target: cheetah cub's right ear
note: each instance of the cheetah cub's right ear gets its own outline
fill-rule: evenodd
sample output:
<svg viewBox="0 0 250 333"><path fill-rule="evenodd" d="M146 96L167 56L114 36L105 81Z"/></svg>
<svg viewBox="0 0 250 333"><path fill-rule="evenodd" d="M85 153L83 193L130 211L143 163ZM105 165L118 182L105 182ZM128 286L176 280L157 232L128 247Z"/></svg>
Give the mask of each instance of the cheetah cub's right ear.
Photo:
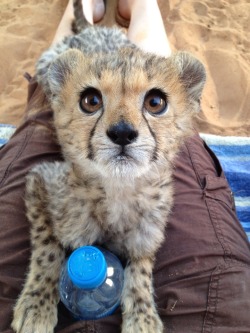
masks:
<svg viewBox="0 0 250 333"><path fill-rule="evenodd" d="M70 49L72 50L68 50L59 56L50 66L48 73L48 80L52 96L52 98L58 95L61 91L63 86L66 84L67 80L72 73L77 71L79 64L83 65L84 61L84 56L79 50L75 49Z"/></svg>
<svg viewBox="0 0 250 333"><path fill-rule="evenodd" d="M174 62L177 66L177 69L179 73L179 77L185 88L187 92L189 97L198 102L200 101L201 96L206 79L206 72L204 67L202 63L197 59L190 54L186 52L177 52L173 57Z"/></svg>

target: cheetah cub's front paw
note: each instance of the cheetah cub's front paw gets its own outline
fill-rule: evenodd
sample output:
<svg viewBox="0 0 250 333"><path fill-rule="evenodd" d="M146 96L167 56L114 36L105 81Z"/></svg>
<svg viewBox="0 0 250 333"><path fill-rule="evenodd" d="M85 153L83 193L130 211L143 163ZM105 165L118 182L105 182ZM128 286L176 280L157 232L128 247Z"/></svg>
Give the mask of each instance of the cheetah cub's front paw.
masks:
<svg viewBox="0 0 250 333"><path fill-rule="evenodd" d="M38 300L32 299L38 297L31 297L24 294L18 301L15 307L14 312L14 318L11 325L14 331L18 333L53 333L57 322L57 306L50 306L47 304L45 306L43 299Z"/></svg>
<svg viewBox="0 0 250 333"><path fill-rule="evenodd" d="M159 318L158 314L137 313L136 315L124 315L123 319L122 332L123 333L162 333L163 331L163 325L160 318Z"/></svg>

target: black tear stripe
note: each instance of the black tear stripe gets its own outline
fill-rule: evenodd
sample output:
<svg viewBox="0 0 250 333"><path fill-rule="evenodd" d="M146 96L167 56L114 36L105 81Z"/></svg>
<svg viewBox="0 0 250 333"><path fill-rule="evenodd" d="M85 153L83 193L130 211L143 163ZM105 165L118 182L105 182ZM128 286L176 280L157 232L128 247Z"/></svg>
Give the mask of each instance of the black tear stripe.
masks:
<svg viewBox="0 0 250 333"><path fill-rule="evenodd" d="M151 162L153 162L157 160L158 156L158 146L155 134L151 128L144 114L142 114L143 117L146 123L151 134L154 139L155 143L155 147L151 158Z"/></svg>
<svg viewBox="0 0 250 333"><path fill-rule="evenodd" d="M95 133L95 130L97 125L103 114L103 111L100 116L97 120L95 124L90 133L88 144L88 153L87 158L91 160L94 160L94 154L93 147L91 141L92 138Z"/></svg>

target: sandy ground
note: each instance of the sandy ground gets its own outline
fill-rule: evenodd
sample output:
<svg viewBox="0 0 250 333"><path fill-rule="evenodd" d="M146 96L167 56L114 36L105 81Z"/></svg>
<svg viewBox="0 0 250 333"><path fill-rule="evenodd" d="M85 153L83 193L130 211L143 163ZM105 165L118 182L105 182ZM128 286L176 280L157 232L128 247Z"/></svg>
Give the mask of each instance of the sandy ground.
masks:
<svg viewBox="0 0 250 333"><path fill-rule="evenodd" d="M197 120L198 127L200 131L213 134L250 136L250 80L249 76L250 68L250 0L204 0L200 1L182 0L158 0L173 50L186 50L191 52L205 64L207 70L208 78L203 97L202 104L203 111ZM0 0L0 7L0 107L0 123L7 123L17 125L21 122L26 102L27 82L23 77L24 71L34 75L34 65L41 52L48 47L67 3L67 0ZM107 20L110 26L114 23L115 0L106 0L109 6L104 24Z"/></svg>

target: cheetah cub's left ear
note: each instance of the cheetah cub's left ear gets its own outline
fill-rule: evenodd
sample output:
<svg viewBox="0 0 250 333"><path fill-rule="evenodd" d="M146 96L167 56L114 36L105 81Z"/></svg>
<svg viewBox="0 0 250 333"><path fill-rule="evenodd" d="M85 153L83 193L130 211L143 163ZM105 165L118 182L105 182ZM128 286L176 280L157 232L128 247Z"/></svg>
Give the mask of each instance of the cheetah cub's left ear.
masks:
<svg viewBox="0 0 250 333"><path fill-rule="evenodd" d="M84 56L83 55L80 51L75 49L70 49L72 50L68 50L59 56L50 66L48 73L48 80L50 88L52 95L52 97L59 94L62 88L65 84L67 82L67 78L74 72L79 68L79 64L82 64L84 60Z"/></svg>
<svg viewBox="0 0 250 333"><path fill-rule="evenodd" d="M177 52L173 58L178 70L180 79L184 85L185 88L189 97L198 102L200 101L201 96L206 79L206 72L204 67L202 63L197 59L190 54L186 52Z"/></svg>

